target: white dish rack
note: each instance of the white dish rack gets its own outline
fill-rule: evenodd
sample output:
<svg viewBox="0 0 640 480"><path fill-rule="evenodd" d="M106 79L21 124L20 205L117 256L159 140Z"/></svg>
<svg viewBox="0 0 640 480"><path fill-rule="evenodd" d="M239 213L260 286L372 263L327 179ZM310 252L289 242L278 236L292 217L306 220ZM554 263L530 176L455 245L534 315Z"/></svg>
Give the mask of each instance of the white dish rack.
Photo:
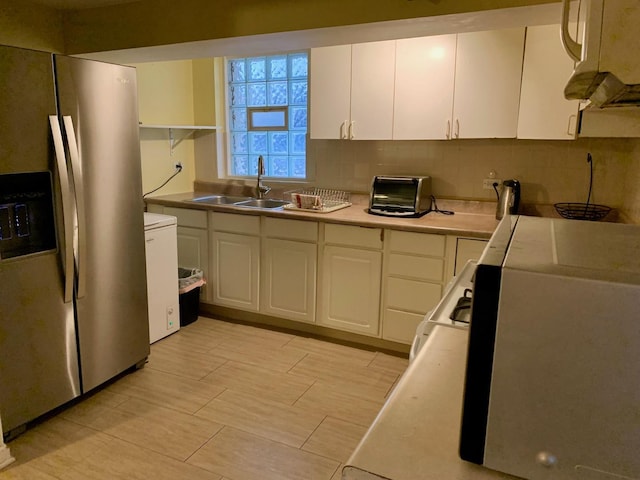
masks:
<svg viewBox="0 0 640 480"><path fill-rule="evenodd" d="M306 188L285 192L284 198L292 203L284 206L284 209L305 211L319 213L327 213L351 206L350 197L350 193L343 191L330 189L316 188Z"/></svg>

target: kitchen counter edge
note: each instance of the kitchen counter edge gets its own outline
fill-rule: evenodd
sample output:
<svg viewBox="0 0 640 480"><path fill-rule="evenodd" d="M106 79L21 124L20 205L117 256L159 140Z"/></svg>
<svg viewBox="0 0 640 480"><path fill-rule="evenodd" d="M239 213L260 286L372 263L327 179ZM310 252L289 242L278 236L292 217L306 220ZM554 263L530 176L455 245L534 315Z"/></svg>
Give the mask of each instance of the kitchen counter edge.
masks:
<svg viewBox="0 0 640 480"><path fill-rule="evenodd" d="M231 205L211 205L194 202L198 194L193 192L180 193L146 198L145 203L169 207L221 212L248 215L254 215L341 224L375 228L387 228L406 231L452 235L484 239L489 239L498 224L495 216L482 213L475 213L457 212L453 215L445 215L435 212L431 212L419 218L396 218L367 214L366 209L367 205L361 202L355 203L349 207L328 213L319 213L278 209L256 209Z"/></svg>

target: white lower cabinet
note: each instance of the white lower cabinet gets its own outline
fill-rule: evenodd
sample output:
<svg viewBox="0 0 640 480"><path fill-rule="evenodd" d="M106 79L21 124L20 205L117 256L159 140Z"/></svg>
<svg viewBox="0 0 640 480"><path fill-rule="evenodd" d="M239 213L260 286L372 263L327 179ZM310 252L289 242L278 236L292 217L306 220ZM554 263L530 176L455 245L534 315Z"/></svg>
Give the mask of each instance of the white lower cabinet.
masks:
<svg viewBox="0 0 640 480"><path fill-rule="evenodd" d="M473 238L467 238L452 236L447 236L447 270L445 276L445 283L447 283L464 268L465 264L470 260L478 260L481 256L489 240Z"/></svg>
<svg viewBox="0 0 640 480"><path fill-rule="evenodd" d="M441 297L444 278L445 250L446 240L444 235L386 230L385 251L382 324L382 338L388 340L409 344L413 341L417 326L427 312L436 306Z"/></svg>
<svg viewBox="0 0 640 480"><path fill-rule="evenodd" d="M259 230L260 226L260 217L212 212L211 217L213 228L210 235L212 262L211 282L212 286L212 300L214 304L245 310L254 311L259 311L260 244Z"/></svg>
<svg viewBox="0 0 640 480"><path fill-rule="evenodd" d="M230 213L208 212L199 210L151 206L150 211L172 215L178 217L178 253L180 265L201 268L208 280L207 293L200 296L203 302L346 331L406 344L412 343L418 323L440 300L445 283L471 259L479 259L487 240L339 224Z"/></svg>
<svg viewBox="0 0 640 480"><path fill-rule="evenodd" d="M318 226L317 222L310 222L263 217L262 230L263 237L262 241L260 312L270 315L310 323L315 323L317 260L317 238Z"/></svg>
<svg viewBox="0 0 640 480"><path fill-rule="evenodd" d="M318 324L371 336L379 336L379 312L382 258L382 247L381 230L341 225L326 224L325 229L325 243L322 256L320 301ZM342 245L326 244L330 242Z"/></svg>
<svg viewBox="0 0 640 480"><path fill-rule="evenodd" d="M208 231L206 230L188 227L184 227L178 226L177 231L178 265L187 268L197 268L202 270L206 280L209 281L209 252ZM211 290L206 283L201 289L200 294L200 301L207 303L211 302L210 293Z"/></svg>

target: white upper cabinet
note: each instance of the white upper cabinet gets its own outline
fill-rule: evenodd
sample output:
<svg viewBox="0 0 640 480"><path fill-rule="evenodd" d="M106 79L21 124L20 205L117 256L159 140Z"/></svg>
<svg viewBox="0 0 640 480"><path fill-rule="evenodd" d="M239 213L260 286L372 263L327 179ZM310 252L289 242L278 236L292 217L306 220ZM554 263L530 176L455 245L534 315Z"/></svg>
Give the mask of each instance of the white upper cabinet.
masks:
<svg viewBox="0 0 640 480"><path fill-rule="evenodd" d="M453 138L516 138L525 31L524 27L499 30L458 34L457 45L453 118Z"/></svg>
<svg viewBox="0 0 640 480"><path fill-rule="evenodd" d="M317 48L311 49L310 65L310 137L316 139L392 139L395 54L395 40L362 44Z"/></svg>
<svg viewBox="0 0 640 480"><path fill-rule="evenodd" d="M575 135L579 105L579 100L565 100L564 95L564 88L573 71L574 63L566 53L561 45L559 25L546 25L527 28L526 40L517 137L523 139L574 139Z"/></svg>
<svg viewBox="0 0 640 480"><path fill-rule="evenodd" d="M393 139L404 140L431 139L446 139L450 137L453 100L456 50L456 34L448 35L403 39L396 42L395 94L394 109Z"/></svg>
<svg viewBox="0 0 640 480"><path fill-rule="evenodd" d="M390 140L392 136L394 103L395 41L384 41L352 45L351 109L351 121L348 134L350 139L371 140Z"/></svg>
<svg viewBox="0 0 640 480"><path fill-rule="evenodd" d="M310 49L310 137L317 139L335 139L346 138L348 128L350 120L351 90L351 45L343 45Z"/></svg>

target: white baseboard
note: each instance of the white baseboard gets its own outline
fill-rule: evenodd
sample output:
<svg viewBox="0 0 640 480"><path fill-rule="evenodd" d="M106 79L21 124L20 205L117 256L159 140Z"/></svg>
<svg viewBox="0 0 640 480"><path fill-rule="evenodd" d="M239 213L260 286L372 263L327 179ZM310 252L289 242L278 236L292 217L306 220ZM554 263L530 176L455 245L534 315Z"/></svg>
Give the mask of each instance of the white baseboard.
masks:
<svg viewBox="0 0 640 480"><path fill-rule="evenodd" d="M4 444L0 444L0 470L1 470L10 464L15 460L11 455L8 446L7 448Z"/></svg>

